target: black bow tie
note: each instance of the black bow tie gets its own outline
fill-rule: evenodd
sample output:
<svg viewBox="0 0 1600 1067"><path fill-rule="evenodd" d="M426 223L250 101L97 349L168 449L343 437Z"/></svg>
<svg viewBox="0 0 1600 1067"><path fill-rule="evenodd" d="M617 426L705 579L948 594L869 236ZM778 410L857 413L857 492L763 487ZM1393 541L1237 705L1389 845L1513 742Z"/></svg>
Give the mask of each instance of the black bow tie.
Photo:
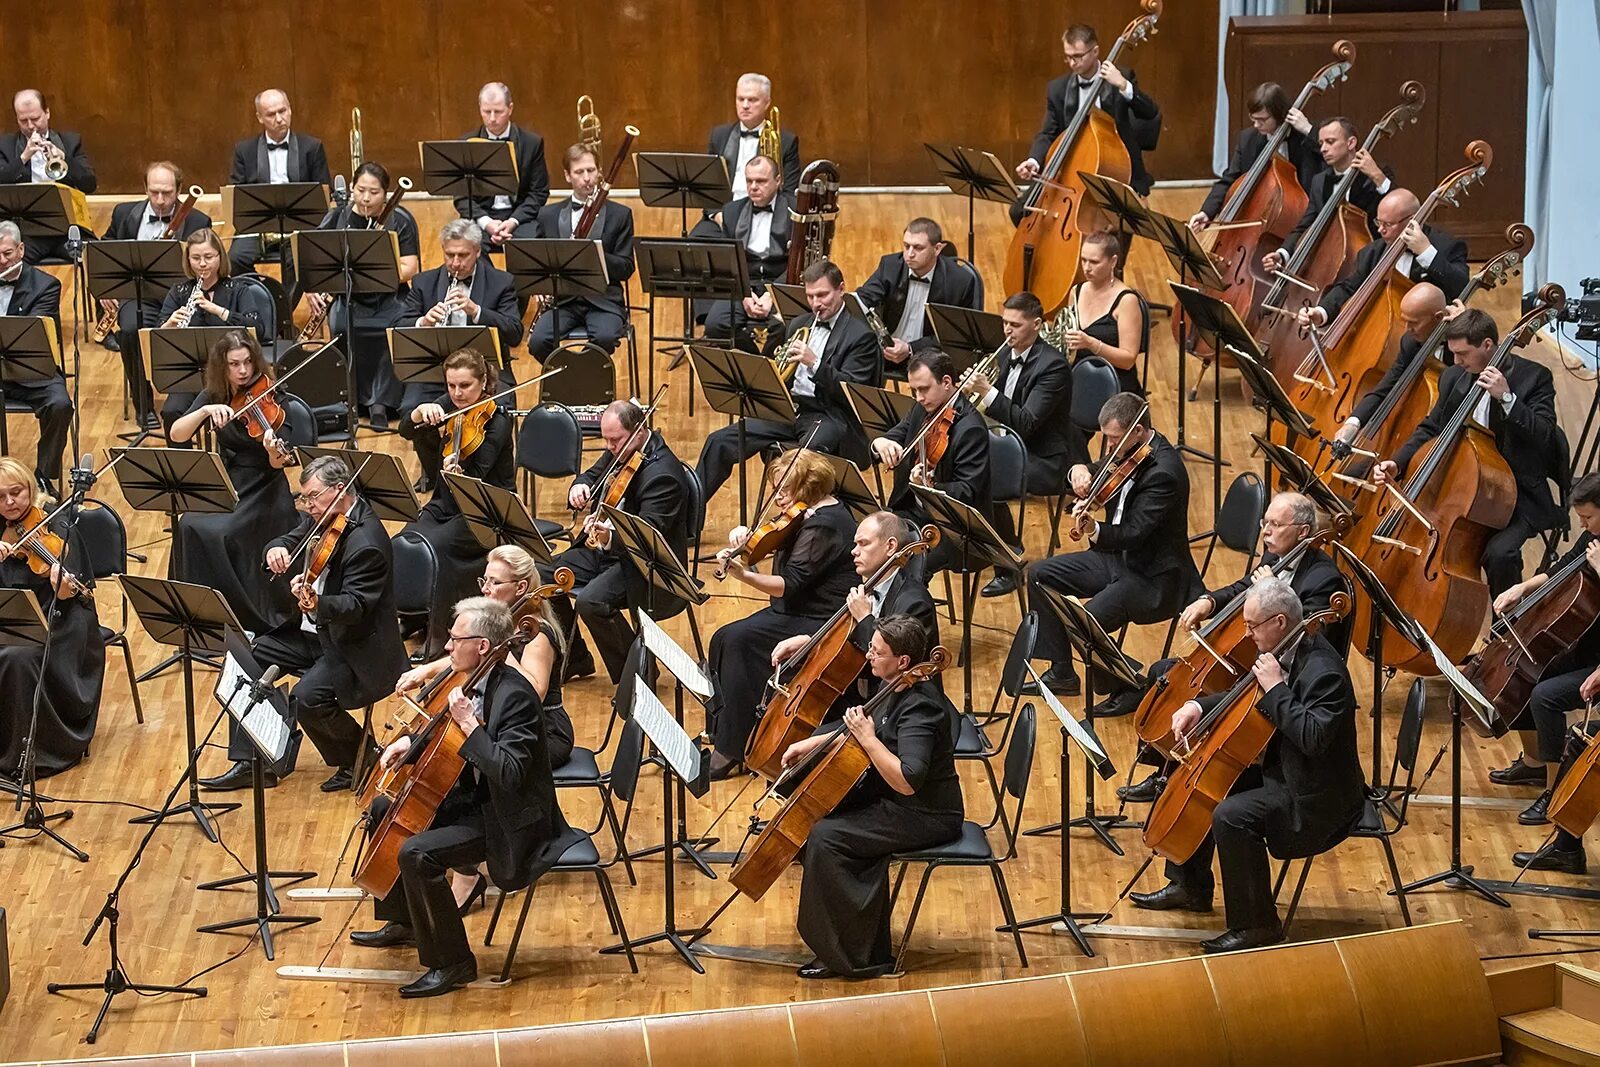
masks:
<svg viewBox="0 0 1600 1067"><path fill-rule="evenodd" d="M910 279L913 282L931 285L931 273L929 276L923 277L912 275Z"/></svg>
<svg viewBox="0 0 1600 1067"><path fill-rule="evenodd" d="M741 138L757 138L760 134L760 128L753 130L748 130L741 127L739 131Z"/></svg>
<svg viewBox="0 0 1600 1067"><path fill-rule="evenodd" d="M147 215L147 222L152 223L159 223L166 224L170 223L172 216L158 216L154 214Z"/></svg>
<svg viewBox="0 0 1600 1067"><path fill-rule="evenodd" d="M570 206L572 210L579 211L584 210L587 205L584 201L580 201L576 199L572 199L570 202Z"/></svg>
<svg viewBox="0 0 1600 1067"><path fill-rule="evenodd" d="M757 214L764 213L773 213L773 206L769 204L765 206L753 206L753 212Z"/></svg>
<svg viewBox="0 0 1600 1067"><path fill-rule="evenodd" d="M268 141L267 146L268 151L288 151L288 146L287 141L276 143Z"/></svg>

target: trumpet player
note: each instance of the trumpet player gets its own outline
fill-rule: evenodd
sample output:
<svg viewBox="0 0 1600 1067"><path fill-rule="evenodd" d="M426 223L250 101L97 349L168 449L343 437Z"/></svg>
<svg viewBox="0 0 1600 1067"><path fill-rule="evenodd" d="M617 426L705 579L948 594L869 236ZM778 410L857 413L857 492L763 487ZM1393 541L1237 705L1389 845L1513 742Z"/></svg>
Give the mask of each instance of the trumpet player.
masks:
<svg viewBox="0 0 1600 1067"><path fill-rule="evenodd" d="M17 184L55 182L70 186L86 194L93 193L98 185L92 164L84 150L80 134L51 129L49 104L40 90L30 88L15 92L13 102L18 132L0 139L0 184ZM35 238L25 246L29 264L49 260L66 260L66 238L43 239Z"/></svg>

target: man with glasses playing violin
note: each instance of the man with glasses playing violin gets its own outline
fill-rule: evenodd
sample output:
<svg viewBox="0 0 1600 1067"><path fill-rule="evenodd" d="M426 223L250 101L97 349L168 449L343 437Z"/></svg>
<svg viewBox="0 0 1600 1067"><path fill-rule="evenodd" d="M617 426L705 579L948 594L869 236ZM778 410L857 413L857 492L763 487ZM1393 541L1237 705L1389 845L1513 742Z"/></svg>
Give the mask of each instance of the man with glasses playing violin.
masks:
<svg viewBox="0 0 1600 1067"><path fill-rule="evenodd" d="M388 696L407 663L392 589L392 557L389 537L369 505L354 491L350 469L337 457L318 457L302 468L296 502L305 512L296 528L268 544L263 565L280 580L286 580L301 610L293 619L256 638L251 648L258 662L300 675L290 693L287 722L301 725L334 773L320 786L325 793L349 788L365 734L349 713ZM222 792L251 786L250 739L230 720L228 753L234 765L221 775L200 781L201 787ZM306 561L323 562L312 582L305 581ZM297 734L282 771L292 770L298 750ZM278 775L267 773L266 785L275 786Z"/></svg>

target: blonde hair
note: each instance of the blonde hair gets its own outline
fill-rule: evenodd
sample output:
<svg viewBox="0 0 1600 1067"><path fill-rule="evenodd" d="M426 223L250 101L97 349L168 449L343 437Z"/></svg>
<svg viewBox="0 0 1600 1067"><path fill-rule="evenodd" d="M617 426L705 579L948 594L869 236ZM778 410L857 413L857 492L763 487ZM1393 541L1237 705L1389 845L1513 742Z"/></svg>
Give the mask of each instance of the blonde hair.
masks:
<svg viewBox="0 0 1600 1067"><path fill-rule="evenodd" d="M837 481L833 466L825 456L812 450L800 449L794 452L782 454L769 463L767 470L768 482L775 487L781 478L790 491L791 498L811 506L834 491Z"/></svg>
<svg viewBox="0 0 1600 1067"><path fill-rule="evenodd" d="M508 567L513 576L513 581L525 582L530 590L540 584L536 561L533 556L520 546L512 544L503 544L490 549L485 562L498 562ZM548 598L541 603L540 617L549 627L558 655L564 656L566 651L564 634Z"/></svg>
<svg viewBox="0 0 1600 1067"><path fill-rule="evenodd" d="M26 465L13 457L5 456L0 458L0 485L25 485L30 488L32 495L31 503L47 509L53 502L50 496L39 488L35 472Z"/></svg>

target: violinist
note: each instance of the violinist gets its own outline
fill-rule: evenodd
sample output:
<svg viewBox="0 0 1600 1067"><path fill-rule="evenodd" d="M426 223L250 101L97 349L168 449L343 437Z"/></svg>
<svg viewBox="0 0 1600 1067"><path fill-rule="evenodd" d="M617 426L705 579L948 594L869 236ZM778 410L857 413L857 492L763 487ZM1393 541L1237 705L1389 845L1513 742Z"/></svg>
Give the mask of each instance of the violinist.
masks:
<svg viewBox="0 0 1600 1067"><path fill-rule="evenodd" d="M563 633L570 635L563 679L585 677L595 672L594 659L575 623L580 616L585 621L613 683L618 681L635 632L626 612L644 607L658 621L682 611L685 604L656 590L613 542L610 526L594 512L601 502L646 521L659 532L682 562L692 535L688 472L661 435L647 424L645 409L629 399L610 403L601 415L600 428L606 451L589 469L575 479L568 496L569 508L589 512L577 543L540 570L546 582L561 565L573 569L576 581L572 597L552 600ZM625 484L619 496L612 490Z"/></svg>
<svg viewBox="0 0 1600 1067"><path fill-rule="evenodd" d="M1438 398L1433 408L1393 459L1384 460L1375 466L1372 480L1380 485L1392 481L1399 485L1416 451L1440 433L1474 385L1482 387L1485 395L1471 417L1493 434L1497 448L1515 476L1518 492L1510 524L1489 538L1481 561L1491 593L1497 596L1522 580L1522 545L1541 531L1555 528L1563 518L1549 487L1549 480L1568 480L1568 442L1556 419L1552 373L1542 365L1510 352L1498 368L1487 365L1498 347L1499 331L1492 317L1479 308L1468 308L1447 323L1444 336L1455 363L1440 376Z"/></svg>
<svg viewBox="0 0 1600 1067"><path fill-rule="evenodd" d="M303 727L334 774L320 785L325 793L350 788L361 744L367 743L361 725L347 713L387 697L407 663L392 587L392 557L389 537L373 511L355 490L350 469L337 457L323 456L309 462L300 470L297 502L305 511L295 528L270 542L263 557L265 569L287 582L300 610L295 617L254 639L251 650L259 663L300 675L289 694L287 723ZM233 765L221 775L200 781L202 788L221 791L250 788L252 742L230 719L228 752ZM297 734L283 764L292 770L298 750ZM320 564L309 582L305 576L308 563ZM278 775L268 772L265 784L275 786Z"/></svg>
<svg viewBox="0 0 1600 1067"><path fill-rule="evenodd" d="M1336 440L1347 444L1353 442L1402 379L1441 320L1458 314L1463 308L1459 303L1447 304L1443 291L1429 282L1418 282L1401 298L1399 310L1405 329L1400 339L1394 363L1375 388L1362 397L1336 434ZM1447 359L1452 358L1447 347L1442 350Z"/></svg>
<svg viewBox="0 0 1600 1067"><path fill-rule="evenodd" d="M806 439L814 450L844 456L859 464L865 460L866 446L840 385L843 381L878 386L882 380L882 355L873 334L860 319L843 311L846 292L843 274L835 264L824 260L805 269L802 278L811 312L786 324L785 360L795 365L791 387L798 418L792 425L756 419L745 420L744 453L740 454L737 427L718 428L706 438L695 469L708 502L741 462L775 444L794 444ZM810 331L803 342L796 339L801 328Z"/></svg>
<svg viewBox="0 0 1600 1067"><path fill-rule="evenodd" d="M1246 109L1251 125L1238 134L1230 161L1208 194L1200 210L1190 217L1188 225L1197 232L1202 230L1223 210L1229 190L1235 181L1251 169L1272 136L1286 123L1291 127L1282 145L1283 154L1295 170L1302 188L1306 190L1327 166L1312 135L1313 124L1300 110L1291 106L1290 97L1277 82L1265 82L1254 88L1246 98Z"/></svg>
<svg viewBox="0 0 1600 1067"><path fill-rule="evenodd" d="M401 425L401 435L416 444L419 453L439 451L442 471L461 474L512 492L516 490L512 418L496 402L483 402L497 391L498 374L488 360L474 349L461 349L448 356L444 363L446 394L442 402L418 404ZM432 546L438 565L424 655L430 659L442 654L452 604L473 593L486 553L464 517L448 483L441 478L435 485L432 498L406 530L418 534Z"/></svg>
<svg viewBox="0 0 1600 1067"><path fill-rule="evenodd" d="M713 717L715 747L709 773L714 780L739 773L774 648L785 639L815 630L835 609L855 582L847 565L856 526L848 508L834 496L835 478L831 463L819 453L801 449L775 458L767 467L771 520L756 528L767 537L785 537L773 556L771 574L760 573L750 561L752 531L736 526L718 557L726 574L770 599L770 604L746 618L721 626L711 637L707 663L719 683L719 709ZM764 532L764 527L781 525L784 531Z"/></svg>
<svg viewBox="0 0 1600 1067"><path fill-rule="evenodd" d="M1087 608L1109 632L1131 623L1148 624L1169 620L1202 589L1188 544L1189 477L1177 450L1150 426L1145 400L1133 393L1118 393L1103 405L1098 420L1107 457L1092 466L1077 464L1068 471L1068 485L1079 500L1074 506L1075 521L1081 514L1090 548L1037 561L1028 567L1029 601L1041 620L1036 655L1052 662L1042 681L1051 691L1071 696L1081 692L1081 682L1072 665L1071 653L1061 623L1037 590L1046 588L1085 599ZM1105 506L1103 522L1088 517L1088 495L1097 475L1112 459L1134 459L1146 444L1149 450Z"/></svg>
<svg viewBox="0 0 1600 1067"><path fill-rule="evenodd" d="M442 995L476 980L477 966L464 929L461 909L447 881L451 869L487 863L489 877L506 893L525 888L538 879L576 839L562 816L555 794L539 697L532 684L515 667L497 662L472 692L454 688L449 695L447 727L465 734L459 750L466 764L428 828L409 837L398 853L399 881L373 909L381 928L350 933L352 943L373 949L415 945L424 974L398 991L402 999ZM486 597L473 597L456 605L448 643L450 669L469 675L479 669L494 649L511 639L515 620L506 605ZM412 737L406 733L390 743L381 756L381 768L396 769L412 749ZM370 813L374 823L383 816L386 798L378 798Z"/></svg>
<svg viewBox="0 0 1600 1067"><path fill-rule="evenodd" d="M918 528L929 521L911 487L915 484L934 488L990 517L994 509L990 488L990 434L982 414L958 391L954 363L949 355L935 348L915 354L909 363L907 379L916 403L901 421L871 444L878 461L893 470L893 483L888 506ZM959 555L945 539L928 554L926 567L929 575L959 562Z"/></svg>
<svg viewBox="0 0 1600 1067"><path fill-rule="evenodd" d="M174 443L188 443L206 424L213 428L218 450L239 500L230 513L180 515L174 535L178 542L172 560L182 559L183 573L173 573L173 578L218 589L247 631L263 634L288 621L294 613L293 599L285 583L271 581L258 564L274 534L296 523L294 499L283 469L294 457L283 437L292 431L283 408L273 401L263 401L257 409L271 402L280 419L277 425L257 421L253 414L238 419L235 412L253 387L264 381L270 389L273 376L253 332L235 329L219 339L208 354L202 380L204 388L188 412L174 420L169 434Z"/></svg>
<svg viewBox="0 0 1600 1067"><path fill-rule="evenodd" d="M1123 244L1115 234L1102 232L1083 235L1079 269L1083 280L1074 286L1069 295L1073 325L1065 333L1065 343L1074 364L1089 355L1103 359L1116 370L1120 391L1143 395L1145 390L1139 374L1139 361L1149 347L1149 312L1142 294L1121 280Z"/></svg>
<svg viewBox="0 0 1600 1067"><path fill-rule="evenodd" d="M892 970L894 957L890 934L889 863L892 854L954 841L961 833L964 809L954 758L955 713L932 680L918 682L892 697L881 716L867 715L859 705L845 712L844 725L871 759L871 769L831 814L816 824L805 843L797 929L816 957L797 972L806 979L880 977ZM871 639L866 659L874 678L891 685L903 672L925 660L930 649L928 631L909 615L883 617ZM836 727L829 726L790 747L782 759L789 768L825 742Z"/></svg>
<svg viewBox="0 0 1600 1067"><path fill-rule="evenodd" d="M926 330L925 311L929 303L980 309L979 277L974 269L943 253L948 246L937 222L923 216L909 221L902 236L902 252L883 255L871 276L854 291L865 306L876 311L893 342L882 351L887 370L896 369L900 377L912 353L936 345L936 339Z"/></svg>
<svg viewBox="0 0 1600 1067"><path fill-rule="evenodd" d="M1152 893L1129 894L1137 908L1210 913L1213 895L1212 854L1220 856L1227 931L1200 944L1208 954L1266 946L1283 941L1267 857L1298 858L1320 854L1341 842L1358 823L1367 799L1357 749L1355 695L1344 658L1320 632L1309 633L1283 649L1278 648L1301 623L1305 613L1300 599L1283 578L1266 578L1253 584L1242 607L1245 630L1262 651L1251 668L1260 687L1254 708L1277 728L1259 764L1249 765L1213 813L1212 831L1187 863L1167 863L1168 885ZM1181 747L1217 698L1186 702L1171 718L1174 734Z"/></svg>
<svg viewBox="0 0 1600 1067"><path fill-rule="evenodd" d="M0 316L44 316L55 323L59 341L68 341L60 332L61 282L47 272L25 262L25 243L17 223L0 219ZM44 381L28 382L8 381L0 389L0 397L8 401L19 401L33 410L40 427L36 456L36 470L40 486L52 492L61 477L62 459L74 413L74 403L67 390L64 375L59 373Z"/></svg>
<svg viewBox="0 0 1600 1067"><path fill-rule="evenodd" d="M1262 265L1269 274L1287 264L1303 234L1316 220L1344 175L1353 168L1359 172L1352 181L1345 199L1373 220L1377 213L1380 199L1393 188L1391 168L1381 164L1366 150L1361 147L1360 135L1353 121L1342 115L1321 120L1317 127L1318 150L1326 167L1306 187L1308 207L1279 248L1265 254ZM1376 227L1369 227L1373 237L1377 236Z"/></svg>
<svg viewBox="0 0 1600 1067"><path fill-rule="evenodd" d="M227 326L254 331L261 341L262 322L261 311L249 286L232 278L229 259L215 230L205 228L192 232L183 239L184 269L190 280L175 284L168 292L157 315L159 327L165 329L195 326ZM172 423L194 404L195 394L175 392L166 394L160 414L170 444Z"/></svg>
<svg viewBox="0 0 1600 1067"><path fill-rule="evenodd" d="M38 693L38 720L33 739L33 759L39 777L59 773L77 764L87 753L97 725L105 666L105 646L94 602L84 583L78 583L69 576L89 572L87 551L75 535L68 548L53 531L24 540L52 511L53 501L38 491L35 473L14 458L0 458L0 587L33 591L51 629L48 664L41 647L18 644L0 645L0 773L18 777ZM67 573L65 578L58 563L64 550Z"/></svg>

